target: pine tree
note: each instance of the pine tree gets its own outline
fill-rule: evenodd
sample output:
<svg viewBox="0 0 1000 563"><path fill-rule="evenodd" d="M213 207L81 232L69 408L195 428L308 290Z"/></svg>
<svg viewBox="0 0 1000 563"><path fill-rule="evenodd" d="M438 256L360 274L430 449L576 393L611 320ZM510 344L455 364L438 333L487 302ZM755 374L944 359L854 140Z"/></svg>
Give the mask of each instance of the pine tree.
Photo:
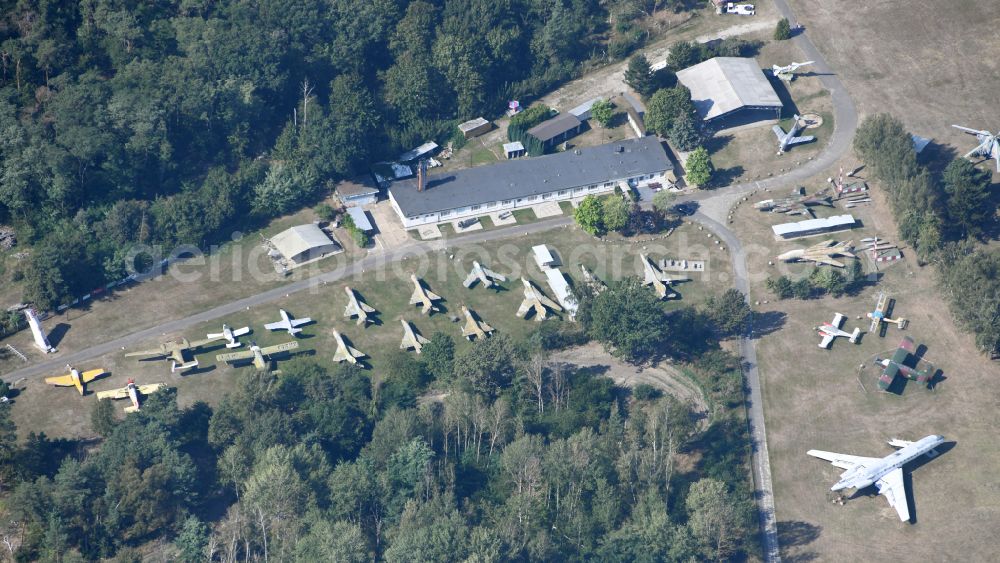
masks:
<svg viewBox="0 0 1000 563"><path fill-rule="evenodd" d="M777 24L773 36L774 40L783 41L791 38L791 30L789 20L786 18L782 18Z"/></svg>
<svg viewBox="0 0 1000 563"><path fill-rule="evenodd" d="M699 187L706 186L711 179L714 168L707 150L703 147L697 147L688 157L686 164L686 177L689 183Z"/></svg>
<svg viewBox="0 0 1000 563"><path fill-rule="evenodd" d="M632 88L644 98L648 97L653 94L654 86L654 82L649 63L645 56L640 53L631 57L624 75L624 81Z"/></svg>

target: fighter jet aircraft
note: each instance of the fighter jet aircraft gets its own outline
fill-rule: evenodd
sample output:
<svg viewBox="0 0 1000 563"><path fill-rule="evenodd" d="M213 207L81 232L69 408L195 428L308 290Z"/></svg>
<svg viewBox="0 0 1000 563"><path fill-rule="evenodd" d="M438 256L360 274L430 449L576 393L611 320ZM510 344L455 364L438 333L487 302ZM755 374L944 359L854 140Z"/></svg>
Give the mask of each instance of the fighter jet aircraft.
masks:
<svg viewBox="0 0 1000 563"><path fill-rule="evenodd" d="M136 386L134 380L129 378L125 387L107 391L96 392L98 400L108 399L117 400L128 398L132 405L123 409L127 413L132 413L140 410L140 395L145 396L165 388L165 383L159 383Z"/></svg>
<svg viewBox="0 0 1000 563"><path fill-rule="evenodd" d="M853 251L852 245L853 241L849 241L837 243L831 239L806 248L793 249L777 256L776 259L788 262L795 261L810 261L820 264L824 264L836 267L843 268L846 264L833 258L835 256L841 256L853 258L857 258Z"/></svg>
<svg viewBox="0 0 1000 563"><path fill-rule="evenodd" d="M603 291L606 287L606 284L594 273L589 270L582 263L580 266L584 281L589 285L597 292Z"/></svg>
<svg viewBox="0 0 1000 563"><path fill-rule="evenodd" d="M222 333L207 334L207 338L218 339L225 338L228 342L226 345L227 348L236 348L242 345L237 339L239 337L250 333L250 327L245 327L234 330L230 328L227 324L222 324Z"/></svg>
<svg viewBox="0 0 1000 563"><path fill-rule="evenodd" d="M805 124L800 122L800 116L796 114L792 125L787 133L778 125L774 125L772 128L779 142L778 156L787 151L787 149L794 145L815 141L815 136L796 136L799 131L803 128Z"/></svg>
<svg viewBox="0 0 1000 563"><path fill-rule="evenodd" d="M827 189L822 190L812 195L801 193L794 193L787 198L770 199L764 200L754 203L754 208L762 211L766 211L784 213L791 215L806 215L815 216L811 206L821 205L829 207L834 207Z"/></svg>
<svg viewBox="0 0 1000 563"><path fill-rule="evenodd" d="M515 315L519 318L525 318L533 310L535 321L542 321L547 317L548 309L558 311L562 311L562 307L544 295L541 290L536 287L528 280L523 277L521 278L524 288L524 298Z"/></svg>
<svg viewBox="0 0 1000 563"><path fill-rule="evenodd" d="M355 365L358 363L357 358L362 358L367 355L347 344L340 333L334 328L333 333L334 337L337 344L337 348L333 357L333 361L340 363L346 361Z"/></svg>
<svg viewBox="0 0 1000 563"><path fill-rule="evenodd" d="M414 291L410 299L410 305L420 305L422 309L422 314L429 314L441 310L433 302L443 299L424 287L420 280L415 274L411 274L411 280L414 285Z"/></svg>
<svg viewBox="0 0 1000 563"><path fill-rule="evenodd" d="M886 315L893 301L885 292L880 292L878 296L875 310L866 314L871 321L869 332L874 333L880 330L882 322L896 324L900 330L904 330L908 324L908 320L902 317L895 319L888 318Z"/></svg>
<svg viewBox="0 0 1000 563"><path fill-rule="evenodd" d="M988 130L977 130L957 125L952 126L968 134L975 135L979 144L963 156L967 158L974 155L988 159L994 159L996 162L997 172L1000 172L1000 133L994 133Z"/></svg>
<svg viewBox="0 0 1000 563"><path fill-rule="evenodd" d="M269 370L271 357L281 353L299 348L299 342L294 340L286 343L261 348L255 342L251 343L249 350L216 355L216 361L234 364L247 360L251 360L251 363L259 370L264 371Z"/></svg>
<svg viewBox="0 0 1000 563"><path fill-rule="evenodd" d="M221 339L221 338L209 338L204 340L192 341L183 338L176 340L162 343L158 348L149 350L125 353L125 357L136 357L145 356L151 359L158 358L169 359L171 363L171 373L174 373L197 367L199 363L197 359L187 360L191 351Z"/></svg>
<svg viewBox="0 0 1000 563"><path fill-rule="evenodd" d="M482 266L479 262L475 261L468 277L464 280L463 285L467 288L471 288L477 281L482 283L484 287L488 288L493 286L495 282L505 282L506 278L499 274Z"/></svg>
<svg viewBox="0 0 1000 563"><path fill-rule="evenodd" d="M352 318L357 316L357 325L364 325L375 320L370 318L368 314L376 311L366 303L358 298L356 292L351 288L345 285L345 291L348 295L349 301L345 309L344 317Z"/></svg>
<svg viewBox="0 0 1000 563"><path fill-rule="evenodd" d="M875 358L875 364L882 366L883 370L878 383L880 389L884 391L889 388L897 375L916 381L929 387L935 368L927 362L919 360L915 367L910 367L904 364L915 352L914 340L907 336L902 339L899 346L890 358ZM924 369L917 369L921 362L925 365Z"/></svg>
<svg viewBox="0 0 1000 563"><path fill-rule="evenodd" d="M808 450L808 455L829 461L835 466L847 470L840 475L840 479L830 490L837 491L847 488L859 490L875 484L879 494L884 495L891 506L896 509L901 521L907 521L911 518L904 485L903 466L922 455L932 458L939 454L933 449L944 442L944 437L939 435L930 435L916 442L894 439L888 441L889 445L902 449L882 458L874 458L855 456L818 450Z"/></svg>
<svg viewBox="0 0 1000 563"><path fill-rule="evenodd" d="M817 345L821 348L829 349L832 342L837 336L848 338L851 343L856 343L860 333L860 328L855 328L852 334L841 329L846 317L839 313L835 313L832 323L825 323L814 328L822 335L822 341Z"/></svg>
<svg viewBox="0 0 1000 563"><path fill-rule="evenodd" d="M279 309L282 320L265 324L265 328L272 331L279 330L286 330L291 335L295 335L303 331L298 327L312 322L311 318L294 319L283 309Z"/></svg>
<svg viewBox="0 0 1000 563"><path fill-rule="evenodd" d="M794 79L794 73L799 67L810 65L815 61L807 61L802 63L792 62L791 64L784 66L780 66L776 64L772 66L772 75L784 81L790 81Z"/></svg>
<svg viewBox="0 0 1000 563"><path fill-rule="evenodd" d="M677 298L679 295L671 290L670 285L677 282L690 281L690 278L672 278L661 271L652 263L646 255L640 254L644 269L644 276L643 285L652 285L657 294L660 299L670 299Z"/></svg>
<svg viewBox="0 0 1000 563"><path fill-rule="evenodd" d="M85 384L106 373L104 369L89 370L81 373L81 372L67 363L66 367L67 373L66 375L50 377L45 378L45 383L59 387L76 387L81 396L85 394Z"/></svg>
<svg viewBox="0 0 1000 563"><path fill-rule="evenodd" d="M466 322L462 329L462 335L470 341L474 338L478 338L482 339L487 337L495 329L481 320L477 319L473 312L463 305L462 309Z"/></svg>
<svg viewBox="0 0 1000 563"><path fill-rule="evenodd" d="M401 319L401 321L403 328L403 336L400 345L400 350L413 350L420 355L423 344L428 344L429 340L416 332L413 327L412 324L405 320Z"/></svg>

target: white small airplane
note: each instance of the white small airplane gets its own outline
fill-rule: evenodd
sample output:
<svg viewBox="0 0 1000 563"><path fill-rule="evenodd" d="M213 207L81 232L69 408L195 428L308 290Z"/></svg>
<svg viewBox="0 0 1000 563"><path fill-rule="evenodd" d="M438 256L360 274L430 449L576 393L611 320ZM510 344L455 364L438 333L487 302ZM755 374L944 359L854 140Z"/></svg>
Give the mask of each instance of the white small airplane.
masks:
<svg viewBox="0 0 1000 563"><path fill-rule="evenodd" d="M411 280L414 285L414 291L410 299L410 305L420 305L422 308L422 313L427 314L441 310L433 302L443 299L424 287L420 280L415 274L411 274Z"/></svg>
<svg viewBox="0 0 1000 563"><path fill-rule="evenodd" d="M484 287L491 288L496 281L505 282L506 278L499 274L482 266L479 262L474 261L472 269L470 273L463 283L466 288L471 288L477 281L482 283Z"/></svg>
<svg viewBox="0 0 1000 563"><path fill-rule="evenodd" d="M494 328L477 318L467 307L463 305L462 310L467 322L462 329L462 335L470 341L474 338L478 338L482 339L487 337L490 333L494 331Z"/></svg>
<svg viewBox="0 0 1000 563"><path fill-rule="evenodd" d="M299 348L299 342L294 340L289 342L262 348L254 342L250 345L249 350L217 355L216 362L236 363L247 360L251 360L251 363L259 370L267 370L270 366L268 361L271 356L284 352Z"/></svg>
<svg viewBox="0 0 1000 563"><path fill-rule="evenodd" d="M814 328L822 335L822 341L817 345L821 348L829 349L832 342L836 337L843 337L848 338L851 343L856 343L860 333L860 328L856 327L852 334L841 329L846 317L842 314L836 312L831 323L825 323Z"/></svg>
<svg viewBox="0 0 1000 563"><path fill-rule="evenodd" d="M340 363L346 361L352 364L357 364L357 358L361 358L367 355L347 344L340 333L334 328L333 333L334 337L337 344L337 348L333 357L333 361Z"/></svg>
<svg viewBox="0 0 1000 563"><path fill-rule="evenodd" d="M515 315L519 318L526 318L530 311L534 311L535 321L541 321L547 318L548 310L562 311L562 307L558 304L550 299L529 281L522 277L521 279L524 286L524 298Z"/></svg>
<svg viewBox="0 0 1000 563"><path fill-rule="evenodd" d="M429 343L429 340L416 332L410 322L401 319L404 332L400 345L400 350L413 350L420 355L423 345Z"/></svg>
<svg viewBox="0 0 1000 563"><path fill-rule="evenodd" d="M279 330L285 330L291 335L295 335L303 331L298 327L312 322L311 318L294 319L283 309L279 309L281 317L280 321L265 324L265 328L272 331Z"/></svg>
<svg viewBox="0 0 1000 563"><path fill-rule="evenodd" d="M808 450L808 455L829 461L835 466L847 470L841 474L840 479L830 490L835 491L850 488L857 490L863 489L874 484L879 494L884 495L891 506L896 509L901 521L909 521L910 513L906 497L902 467L922 455L932 458L939 454L934 449L946 440L941 435L930 435L916 442L894 439L888 441L889 445L902 449L882 458L874 458L855 456L818 450Z"/></svg>
<svg viewBox="0 0 1000 563"><path fill-rule="evenodd" d="M369 317L368 313L374 313L375 309L370 306L366 303L358 298L354 290L348 286L345 286L345 291L348 295L349 301L345 309L344 317L357 317L357 325L363 325L374 320Z"/></svg>
<svg viewBox="0 0 1000 563"><path fill-rule="evenodd" d="M690 278L672 278L664 273L655 266L645 254L640 254L644 269L644 276L643 285L652 285L657 294L660 299L673 299L678 297L677 293L671 290L670 285L677 282L690 281Z"/></svg>
<svg viewBox="0 0 1000 563"><path fill-rule="evenodd" d="M772 74L777 77L781 78L783 80L791 80L795 71L800 67L810 65L814 63L814 61L807 61L802 63L794 62L788 65L782 66L776 64L772 66Z"/></svg>
<svg viewBox="0 0 1000 563"><path fill-rule="evenodd" d="M116 400L128 398L131 402L131 405L123 409L127 413L139 412L140 408L140 395L145 396L165 388L165 383L159 383L136 386L134 379L129 378L125 387L107 391L96 392L97 400L108 399Z"/></svg>
<svg viewBox="0 0 1000 563"><path fill-rule="evenodd" d="M238 337L251 333L249 326L233 330L227 324L223 324L221 333L217 333L207 334L207 338L214 339L224 339L228 341L226 345L227 348L236 348L242 345L237 339Z"/></svg>
<svg viewBox="0 0 1000 563"><path fill-rule="evenodd" d="M779 142L778 156L787 151L787 149L794 145L815 141L815 136L796 136L799 131L803 128L805 124L800 122L800 115L794 114L794 122L787 133L778 125L774 125L772 128Z"/></svg>

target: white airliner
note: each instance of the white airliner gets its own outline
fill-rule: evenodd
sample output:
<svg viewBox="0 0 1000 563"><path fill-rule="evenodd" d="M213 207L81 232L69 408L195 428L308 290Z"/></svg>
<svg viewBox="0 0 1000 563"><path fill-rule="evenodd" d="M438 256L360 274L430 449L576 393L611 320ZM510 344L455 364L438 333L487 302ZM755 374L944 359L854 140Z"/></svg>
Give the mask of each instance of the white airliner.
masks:
<svg viewBox="0 0 1000 563"><path fill-rule="evenodd" d="M875 484L879 494L885 496L890 505L895 508L901 520L906 522L911 518L905 492L902 466L922 455L932 458L939 454L934 449L946 440L941 435L931 435L914 442L897 439L888 440L890 445L901 449L883 458L874 458L855 456L817 450L808 450L808 454L831 462L834 466L848 470L841 474L841 479L830 489L836 491L848 488L859 490Z"/></svg>
<svg viewBox="0 0 1000 563"><path fill-rule="evenodd" d="M293 319L284 309L279 309L281 317L280 321L265 324L265 328L272 331L279 330L286 330L291 335L295 335L298 333L302 332L302 329L297 327L311 322L310 318Z"/></svg>

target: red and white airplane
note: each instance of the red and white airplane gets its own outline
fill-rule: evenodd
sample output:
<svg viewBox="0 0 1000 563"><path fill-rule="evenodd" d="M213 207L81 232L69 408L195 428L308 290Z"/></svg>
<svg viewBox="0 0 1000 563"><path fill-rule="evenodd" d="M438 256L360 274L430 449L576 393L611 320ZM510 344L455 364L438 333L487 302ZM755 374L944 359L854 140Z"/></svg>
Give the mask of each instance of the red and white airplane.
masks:
<svg viewBox="0 0 1000 563"><path fill-rule="evenodd" d="M825 323L814 328L823 336L822 341L817 345L821 348L829 349L832 342L836 337L845 337L852 343L856 343L860 334L860 328L855 328L852 334L841 329L846 317L843 314L835 313L832 323Z"/></svg>

